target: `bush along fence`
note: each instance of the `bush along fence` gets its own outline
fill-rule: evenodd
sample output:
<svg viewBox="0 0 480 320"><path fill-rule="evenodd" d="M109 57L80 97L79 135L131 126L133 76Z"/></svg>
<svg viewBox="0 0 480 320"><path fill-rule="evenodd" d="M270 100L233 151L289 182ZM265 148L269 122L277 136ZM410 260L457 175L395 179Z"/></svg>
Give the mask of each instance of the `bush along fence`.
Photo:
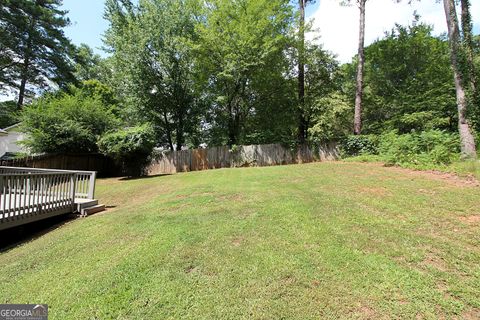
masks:
<svg viewBox="0 0 480 320"><path fill-rule="evenodd" d="M320 161L335 160L339 158L339 151L336 143L329 143L313 147L303 146L294 151L279 144L236 146L231 149L226 146L207 148L209 149L194 149L174 151L165 151L154 154L153 159L145 169L145 174L151 175L203 170L220 168L241 167L278 165L313 162Z"/></svg>

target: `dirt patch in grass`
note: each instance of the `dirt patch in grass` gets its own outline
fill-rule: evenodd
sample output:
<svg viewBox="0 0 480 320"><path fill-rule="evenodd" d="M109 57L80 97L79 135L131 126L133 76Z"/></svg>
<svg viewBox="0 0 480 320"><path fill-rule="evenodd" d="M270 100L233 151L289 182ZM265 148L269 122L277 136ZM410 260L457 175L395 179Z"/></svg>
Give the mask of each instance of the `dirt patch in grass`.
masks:
<svg viewBox="0 0 480 320"><path fill-rule="evenodd" d="M232 245L236 247L237 247L241 246L244 241L244 237L237 237L232 240Z"/></svg>
<svg viewBox="0 0 480 320"><path fill-rule="evenodd" d="M376 162L370 163L364 163L360 162L357 164L367 167L383 167L387 168L392 171L418 177L444 181L452 185L464 187L464 186L479 187L480 185L480 181L476 179L473 175L461 176L451 173L434 170L419 170L404 168L396 166L386 166L385 164Z"/></svg>
<svg viewBox="0 0 480 320"><path fill-rule="evenodd" d="M187 274L196 272L199 269L196 266L190 265L186 268L185 269L185 273L187 273Z"/></svg>
<svg viewBox="0 0 480 320"><path fill-rule="evenodd" d="M356 311L356 312L361 318L362 319L376 319L376 314L375 310L368 306L360 306Z"/></svg>
<svg viewBox="0 0 480 320"><path fill-rule="evenodd" d="M432 196L434 196L438 193L434 190L428 189L418 189L418 192L421 194Z"/></svg>
<svg viewBox="0 0 480 320"><path fill-rule="evenodd" d="M472 309L463 313L460 319L469 320L476 320L480 319L480 309Z"/></svg>
<svg viewBox="0 0 480 320"><path fill-rule="evenodd" d="M480 225L480 214L476 215L475 215L459 217L460 220L465 223L475 225Z"/></svg>
<svg viewBox="0 0 480 320"><path fill-rule="evenodd" d="M432 267L440 271L444 272L448 270L448 269L445 262L444 262L442 258L439 257L432 253L428 253L422 263L423 264L429 267Z"/></svg>
<svg viewBox="0 0 480 320"><path fill-rule="evenodd" d="M281 279L281 283L284 285L292 285L296 283L296 279L295 277L291 275L288 275L286 276Z"/></svg>
<svg viewBox="0 0 480 320"><path fill-rule="evenodd" d="M395 169L408 174L417 176L431 179L444 181L450 184L463 187L467 186L474 187L479 187L480 183L475 177L470 175L468 176L462 177L455 174L432 170L423 171L403 168L395 167Z"/></svg>
<svg viewBox="0 0 480 320"><path fill-rule="evenodd" d="M319 287L321 284L322 283L318 280L314 280L311 282L311 286L315 288Z"/></svg>
<svg viewBox="0 0 480 320"><path fill-rule="evenodd" d="M215 197L217 201L221 201L223 202L228 201L242 201L244 198L245 197L241 194L237 194L238 193L234 194L218 195Z"/></svg>

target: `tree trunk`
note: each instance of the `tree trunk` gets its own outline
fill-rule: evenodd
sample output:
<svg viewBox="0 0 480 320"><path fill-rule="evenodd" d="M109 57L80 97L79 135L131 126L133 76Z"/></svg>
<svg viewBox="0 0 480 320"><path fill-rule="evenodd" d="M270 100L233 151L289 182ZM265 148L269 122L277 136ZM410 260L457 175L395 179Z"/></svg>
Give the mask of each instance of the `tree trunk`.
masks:
<svg viewBox="0 0 480 320"><path fill-rule="evenodd" d="M470 0L461 0L461 15L462 31L464 39L464 43L468 65L469 73L469 80L474 102L475 104L479 102L477 89L476 76L476 72L474 62L473 46L472 27L470 9Z"/></svg>
<svg viewBox="0 0 480 320"><path fill-rule="evenodd" d="M23 106L26 88L26 86L28 78L28 70L30 62L29 53L28 54L29 48L27 48L27 52L24 59L22 69L21 76L21 80L19 90L19 94L17 103L17 107L20 109Z"/></svg>
<svg viewBox="0 0 480 320"><path fill-rule="evenodd" d="M443 0L448 32L450 52L451 62L454 74L454 78L456 90L456 95L458 114L458 121L461 144L461 149L462 157L474 159L476 158L476 150L474 138L467 120L467 104L464 83L465 85L459 62L459 54L461 49L460 40L459 27L454 0Z"/></svg>
<svg viewBox="0 0 480 320"><path fill-rule="evenodd" d="M173 151L175 150L173 144L171 131L166 112L163 112L163 114L165 125L167 138L170 149Z"/></svg>
<svg viewBox="0 0 480 320"><path fill-rule="evenodd" d="M238 119L237 115L231 114L230 117L228 127L228 137L229 141L228 142L229 147L233 147L232 146L237 144L238 142L238 129L237 127L238 123Z"/></svg>
<svg viewBox="0 0 480 320"><path fill-rule="evenodd" d="M184 143L184 112L183 107L180 107L178 113L178 121L176 131L176 143L177 147L176 148L177 150L181 150Z"/></svg>
<svg viewBox="0 0 480 320"><path fill-rule="evenodd" d="M241 124L240 126L241 114L240 108L238 105L240 102L238 97L231 99L229 105L229 109L228 132L228 143L229 147L236 145L240 142Z"/></svg>
<svg viewBox="0 0 480 320"><path fill-rule="evenodd" d="M306 0L299 0L300 12L299 35L300 41L298 51L298 92L299 106L298 110L299 114L298 122L298 140L299 144L304 144L306 140L306 135L307 129L304 111L305 95L305 69L304 65L305 37L304 33L305 23L305 8Z"/></svg>
<svg viewBox="0 0 480 320"><path fill-rule="evenodd" d="M354 134L357 135L361 134L362 124L362 116L361 118L362 110L363 84L364 57L364 49L365 27L365 8L366 0L359 0L360 17L359 24L359 32L358 55L358 62L356 80L355 112L354 117Z"/></svg>

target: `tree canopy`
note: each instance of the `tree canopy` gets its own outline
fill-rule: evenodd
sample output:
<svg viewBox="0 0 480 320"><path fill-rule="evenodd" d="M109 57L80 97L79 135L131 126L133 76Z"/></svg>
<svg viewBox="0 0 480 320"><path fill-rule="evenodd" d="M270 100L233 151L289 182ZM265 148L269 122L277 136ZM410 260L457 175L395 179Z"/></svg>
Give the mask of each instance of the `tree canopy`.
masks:
<svg viewBox="0 0 480 320"><path fill-rule="evenodd" d="M62 0L3 0L0 10L0 91L5 92L17 89L17 105L22 107L25 97L33 95L34 90L45 89L53 83L63 88L75 80L72 74L73 70L69 58L73 47L64 34L63 28L70 23L66 16L67 12L60 9Z"/></svg>
<svg viewBox="0 0 480 320"><path fill-rule="evenodd" d="M480 107L478 103L478 69L480 65L480 38L472 32L469 0L461 1L461 24L451 6L451 0L444 0L450 31L447 35L434 35L432 27L423 23L417 14L411 25L398 25L368 46L364 47L360 30L359 53L350 63L341 64L333 53L322 49L321 40L305 19L305 7L312 1L265 0L106 0L104 16L109 25L103 39L107 53L103 58L85 44L73 46L62 31L69 23L66 12L60 9L61 0L7 0L0 10L0 91L14 90L18 97L16 105L21 106L25 97L41 96L20 114L11 102L0 104L1 123L8 125L23 118L31 138L27 143L34 152L48 152L70 146L69 150L98 151L98 140L106 135L111 146L119 139L125 139L138 128L149 127L157 147L171 150L204 146L248 144L281 143L294 147L336 140L361 145L365 140L348 138L352 132L389 138L388 134L411 135L413 141L419 141L416 137L444 137L443 132L452 135L451 141L459 141L454 136L460 127L480 128ZM77 109L90 113L80 120ZM367 0L358 1L362 15ZM47 121L62 123L50 128ZM80 121L81 125L75 128L72 121ZM47 87L53 90L47 94L42 91ZM92 119L93 114L106 119ZM360 16L360 23L364 24L365 16Z"/></svg>

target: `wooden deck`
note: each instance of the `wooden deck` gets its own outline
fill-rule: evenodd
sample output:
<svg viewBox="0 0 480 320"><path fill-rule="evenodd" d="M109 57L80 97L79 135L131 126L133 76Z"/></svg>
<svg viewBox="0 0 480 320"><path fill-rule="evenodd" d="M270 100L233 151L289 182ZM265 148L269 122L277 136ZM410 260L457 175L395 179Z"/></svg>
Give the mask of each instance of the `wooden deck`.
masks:
<svg viewBox="0 0 480 320"><path fill-rule="evenodd" d="M0 230L36 221L54 216L78 211L81 205L95 202L94 197L94 192L96 173L87 171L52 170L32 168L0 167Z"/></svg>

